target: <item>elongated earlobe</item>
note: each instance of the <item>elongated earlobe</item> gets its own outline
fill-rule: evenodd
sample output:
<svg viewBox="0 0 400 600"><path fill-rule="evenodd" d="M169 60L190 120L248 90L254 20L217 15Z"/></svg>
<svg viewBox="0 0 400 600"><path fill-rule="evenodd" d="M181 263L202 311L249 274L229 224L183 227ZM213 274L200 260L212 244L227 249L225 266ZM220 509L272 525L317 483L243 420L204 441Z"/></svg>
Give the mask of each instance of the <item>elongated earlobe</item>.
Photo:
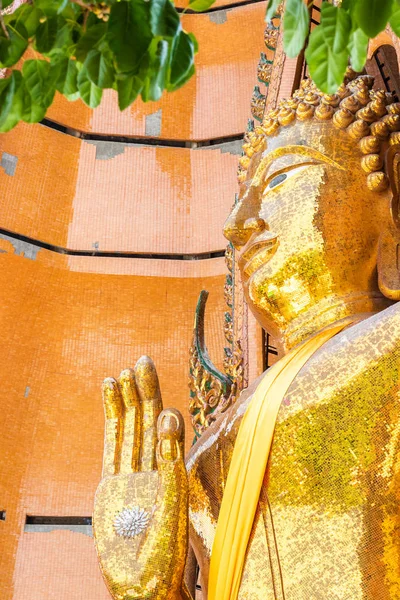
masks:
<svg viewBox="0 0 400 600"><path fill-rule="evenodd" d="M389 229L382 233L379 241L378 254L378 281L381 292L390 299L395 300L400 300L400 144L396 144L389 147L385 158L386 172L389 178L392 194L390 205L391 216Z"/></svg>
<svg viewBox="0 0 400 600"><path fill-rule="evenodd" d="M400 271L399 267L400 239L400 235L393 235L393 231L387 231L382 234L379 241L378 256L378 282L381 292L388 298L394 300L400 300Z"/></svg>

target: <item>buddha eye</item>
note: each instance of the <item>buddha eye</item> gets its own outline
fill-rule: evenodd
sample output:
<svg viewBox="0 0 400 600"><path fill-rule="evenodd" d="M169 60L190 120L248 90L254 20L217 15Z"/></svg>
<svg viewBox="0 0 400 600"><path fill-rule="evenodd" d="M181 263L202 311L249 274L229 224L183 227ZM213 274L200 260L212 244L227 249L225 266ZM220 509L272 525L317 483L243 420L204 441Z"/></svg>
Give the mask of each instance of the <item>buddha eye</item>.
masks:
<svg viewBox="0 0 400 600"><path fill-rule="evenodd" d="M287 174L285 173L281 173L272 179L269 183L268 187L271 189L275 187L281 183L286 179L287 179Z"/></svg>
<svg viewBox="0 0 400 600"><path fill-rule="evenodd" d="M267 184L263 194L263 196L268 192L277 187L289 178L297 174L306 168L311 165L316 163L308 163L296 164L289 167L286 172L279 173L271 178Z"/></svg>

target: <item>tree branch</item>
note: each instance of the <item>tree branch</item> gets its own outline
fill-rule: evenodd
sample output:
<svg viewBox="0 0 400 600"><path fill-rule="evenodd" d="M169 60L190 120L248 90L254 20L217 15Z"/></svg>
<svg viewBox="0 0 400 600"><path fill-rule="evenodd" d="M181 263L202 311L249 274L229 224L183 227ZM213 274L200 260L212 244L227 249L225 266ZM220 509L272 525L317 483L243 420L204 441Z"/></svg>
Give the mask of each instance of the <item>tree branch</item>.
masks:
<svg viewBox="0 0 400 600"><path fill-rule="evenodd" d="M9 33L6 27L3 16L2 11L3 11L2 4L2 0L0 0L0 22L1 28L7 39L10 39Z"/></svg>

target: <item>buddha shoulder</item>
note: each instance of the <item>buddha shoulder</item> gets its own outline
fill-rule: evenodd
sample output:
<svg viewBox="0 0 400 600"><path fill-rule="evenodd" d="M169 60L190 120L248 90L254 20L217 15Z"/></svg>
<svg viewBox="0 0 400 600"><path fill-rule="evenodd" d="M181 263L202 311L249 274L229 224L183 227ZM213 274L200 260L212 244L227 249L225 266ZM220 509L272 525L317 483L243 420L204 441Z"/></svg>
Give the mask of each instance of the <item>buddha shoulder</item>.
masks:
<svg viewBox="0 0 400 600"><path fill-rule="evenodd" d="M291 384L280 409L275 432L275 442L280 445L284 438L303 433L315 439L316 431L325 432L323 436L330 436L333 429L350 430L361 429L360 436L369 435L372 424L379 422L384 426L393 407L397 406L400 386L400 303L395 305L343 331L323 346L306 364ZM332 434L332 440L338 437Z"/></svg>
<svg viewBox="0 0 400 600"><path fill-rule="evenodd" d="M400 302L389 308L346 329L333 338L314 354L300 372L290 387L287 395L288 399L299 396L323 400L328 398L334 391L343 393L350 387L357 384L361 378L363 382L379 380L381 387L386 379L388 385L398 384L399 374L400 346Z"/></svg>
<svg viewBox="0 0 400 600"><path fill-rule="evenodd" d="M352 405L351 413L358 408L370 406L371 410L386 402L392 395L397 395L400 385L400 302L389 308L346 329L329 341L311 357L291 384L286 394L279 413L277 425L291 418L300 413L307 413L323 405L330 406L330 419L335 416L331 412L336 407L338 413L337 417L341 419L347 405ZM232 447L243 415L262 376L242 393L238 401L205 432L188 457L188 469L208 461L227 446Z"/></svg>

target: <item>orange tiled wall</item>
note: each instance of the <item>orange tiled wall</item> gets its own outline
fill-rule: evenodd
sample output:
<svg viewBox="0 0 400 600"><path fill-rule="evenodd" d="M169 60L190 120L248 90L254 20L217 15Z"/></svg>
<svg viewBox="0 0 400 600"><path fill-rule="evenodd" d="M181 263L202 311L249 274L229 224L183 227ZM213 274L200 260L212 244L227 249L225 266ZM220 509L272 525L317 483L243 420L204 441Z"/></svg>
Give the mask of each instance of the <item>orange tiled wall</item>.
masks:
<svg viewBox="0 0 400 600"><path fill-rule="evenodd" d="M93 496L100 477L103 440L103 417L99 387L104 376L115 375L144 353L151 355L157 364L165 405L181 408L187 422L187 446L193 438L188 417L188 356L197 297L202 288L210 290L206 324L207 341L211 358L220 369L225 341L223 331L225 304L223 293L226 270L223 258L195 261L113 257L71 256L36 248L30 258L15 253L18 243L0 239L1 412L0 417L0 510L6 510L6 521L0 520L0 600L106 600L110 599L100 576L91 538L73 532L24 533L25 515L84 516L92 513ZM21 125L0 137L0 228L69 250L177 254L194 254L221 250L227 245L220 232L236 191L237 145L191 149L193 140L212 140L225 136L236 136L245 130L259 54L263 49L265 2L207 14L184 16L184 28L195 33L200 43L196 77L180 91L163 97L159 103L145 105L139 101L120 114L112 91L106 92L102 105L94 113L81 103L69 104L59 96L47 117L70 128L100 134L183 140L188 146L178 148L85 141L40 126ZM218 0L220 7L229 0Z"/></svg>
<svg viewBox="0 0 400 600"><path fill-rule="evenodd" d="M0 167L0 184L5 202L0 202L0 227L51 244L78 250L89 250L184 254L207 252L224 249L227 243L222 234L222 225L233 203L236 190L237 150L211 148L192 149L181 148L132 146L107 142L95 143L83 141L45 127L20 124L16 129L0 137L0 150L18 158L13 176ZM111 157L105 158L107 151Z"/></svg>
<svg viewBox="0 0 400 600"><path fill-rule="evenodd" d="M196 74L188 84L172 94L165 94L159 102L143 104L140 100L120 114L118 110L115 92L110 90L103 94L102 104L93 112L81 102L70 103L61 96L57 96L56 101L47 114L48 118L72 128L98 133L131 136L150 136L181 140L201 140L243 133L249 116L249 104L254 85L257 83L255 74L260 52L263 48L266 3L262 2L215 13L183 16L183 25L185 29L194 33L198 39L200 49L196 59ZM149 131L148 116L158 114L161 120L159 133L153 134Z"/></svg>
<svg viewBox="0 0 400 600"><path fill-rule="evenodd" d="M7 511L6 522L0 521L0 597L4 600L100 600L107 598L96 564L91 540L78 533L22 533L26 514L41 515L91 515L93 497L101 472L103 421L100 392L101 381L105 376L117 375L122 368L133 364L142 353L149 353L157 364L165 405L178 407L184 413L187 424L187 445L191 443L192 434L187 411L188 351L197 296L203 287L210 291L207 331L210 354L220 367L222 358L224 302L222 292L225 268L222 259L203 261L202 267L194 263L171 262L163 278L156 263L148 266L159 276L135 275L137 260L69 257L40 250L35 261L13 254L10 243L0 240L1 338L1 402L0 431L1 478L0 509ZM97 263L91 273L90 261Z"/></svg>

